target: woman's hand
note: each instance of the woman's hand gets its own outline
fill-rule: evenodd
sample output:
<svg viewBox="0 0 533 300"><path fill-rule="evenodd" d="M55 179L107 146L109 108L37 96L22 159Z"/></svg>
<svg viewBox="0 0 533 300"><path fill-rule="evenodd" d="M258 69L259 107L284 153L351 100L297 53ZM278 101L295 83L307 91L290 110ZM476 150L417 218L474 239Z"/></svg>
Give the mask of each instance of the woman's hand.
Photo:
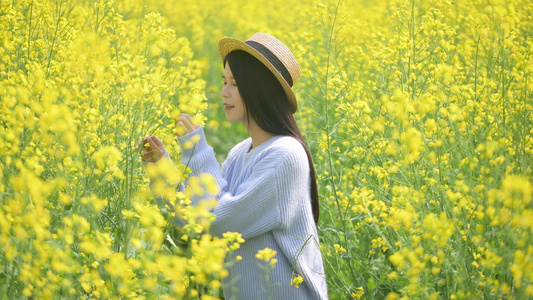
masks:
<svg viewBox="0 0 533 300"><path fill-rule="evenodd" d="M146 135L139 143L141 157L144 162L156 163L165 155L166 149L164 145L161 140L154 136Z"/></svg>
<svg viewBox="0 0 533 300"><path fill-rule="evenodd" d="M183 136L194 131L195 130L201 126L196 124L195 124L191 116L187 114L180 114L180 115L176 124L176 135L179 137Z"/></svg>

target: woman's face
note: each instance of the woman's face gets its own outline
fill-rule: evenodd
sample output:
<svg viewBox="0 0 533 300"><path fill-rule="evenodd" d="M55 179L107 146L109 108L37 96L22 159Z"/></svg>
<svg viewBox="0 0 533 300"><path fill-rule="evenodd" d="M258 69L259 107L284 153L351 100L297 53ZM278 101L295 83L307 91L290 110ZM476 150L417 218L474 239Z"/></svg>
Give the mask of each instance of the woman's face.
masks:
<svg viewBox="0 0 533 300"><path fill-rule="evenodd" d="M243 122L245 118L245 106L230 68L228 63L226 61L224 73L222 77L223 79L223 87L221 93L222 98L227 120L230 122Z"/></svg>

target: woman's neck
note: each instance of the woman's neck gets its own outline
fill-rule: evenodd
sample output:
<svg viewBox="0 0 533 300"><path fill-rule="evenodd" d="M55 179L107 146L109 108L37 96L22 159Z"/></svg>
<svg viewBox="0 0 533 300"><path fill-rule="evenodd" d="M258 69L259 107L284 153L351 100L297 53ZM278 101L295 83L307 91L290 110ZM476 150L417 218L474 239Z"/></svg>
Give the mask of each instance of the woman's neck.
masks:
<svg viewBox="0 0 533 300"><path fill-rule="evenodd" d="M274 136L273 134L267 132L258 126L256 122L255 121L245 122L245 126L252 140L252 146L250 150L248 151L250 151L254 149Z"/></svg>

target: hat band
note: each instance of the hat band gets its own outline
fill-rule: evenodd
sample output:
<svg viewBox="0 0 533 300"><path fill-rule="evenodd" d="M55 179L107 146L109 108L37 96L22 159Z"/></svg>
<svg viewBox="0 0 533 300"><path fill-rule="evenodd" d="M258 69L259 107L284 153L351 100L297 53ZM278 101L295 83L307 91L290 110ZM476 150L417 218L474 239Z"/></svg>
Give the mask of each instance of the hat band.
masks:
<svg viewBox="0 0 533 300"><path fill-rule="evenodd" d="M247 44L256 50L261 54L278 70L289 85L291 88L293 84L293 81L291 76L289 72L285 66L279 59L276 55L272 53L269 49L262 44L254 41L246 41L245 43Z"/></svg>

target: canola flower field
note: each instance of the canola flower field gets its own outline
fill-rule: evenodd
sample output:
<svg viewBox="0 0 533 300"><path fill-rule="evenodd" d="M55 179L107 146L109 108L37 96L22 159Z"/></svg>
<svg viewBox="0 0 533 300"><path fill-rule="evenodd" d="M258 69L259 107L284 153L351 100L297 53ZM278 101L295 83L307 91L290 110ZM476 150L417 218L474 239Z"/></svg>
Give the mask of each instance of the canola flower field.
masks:
<svg viewBox="0 0 533 300"><path fill-rule="evenodd" d="M187 174L186 168L178 165L180 150L174 138L174 123L179 112L189 113L205 126L207 136L222 161L228 150L247 135L241 125L225 122L220 96L222 67L216 46L219 39L228 36L244 40L259 30L274 35L294 50L302 68L302 78L294 87L300 104L296 117L313 154L318 176L321 210L320 234L330 299L524 299L533 297L533 128L532 124L533 62L533 3L528 0L488 0L456 1L434 0L243 1L171 0L167 1L93 0L0 0L0 299L222 299L221 281L231 263L224 258L244 241L238 233L227 233L222 238L209 236L209 207L178 206L175 210L160 210L149 192L146 172L158 172L174 181ZM176 165L156 170L145 170L139 158L137 141L146 134L155 134L165 141ZM209 177L201 177L185 194L167 190L169 198L185 205L192 194L217 191ZM256 256L266 275L276 262L274 254L265 249ZM176 229L169 221L175 213L186 216L190 224ZM294 278L295 289L302 279Z"/></svg>

